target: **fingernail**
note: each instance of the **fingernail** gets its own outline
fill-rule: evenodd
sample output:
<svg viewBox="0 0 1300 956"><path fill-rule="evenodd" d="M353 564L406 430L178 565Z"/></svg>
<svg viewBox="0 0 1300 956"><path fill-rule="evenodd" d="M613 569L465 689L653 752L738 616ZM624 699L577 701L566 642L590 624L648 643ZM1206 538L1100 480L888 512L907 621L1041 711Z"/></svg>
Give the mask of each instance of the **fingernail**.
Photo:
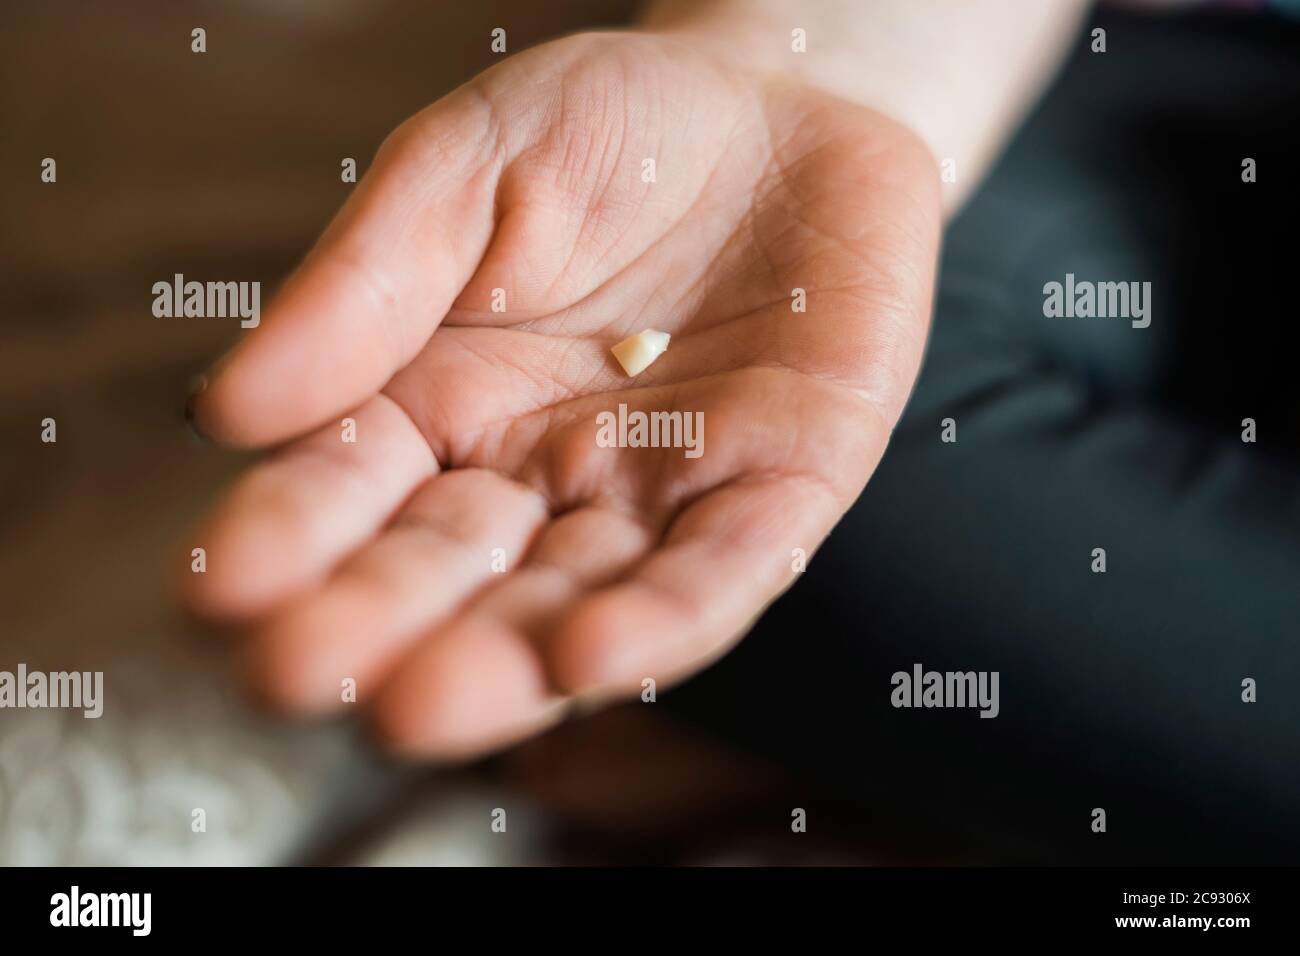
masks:
<svg viewBox="0 0 1300 956"><path fill-rule="evenodd" d="M204 375L200 375L191 381L189 394L183 410L183 419L190 435L195 443L205 445L211 444L211 440L200 430L196 422L195 406L199 397L208 387L208 378Z"/></svg>

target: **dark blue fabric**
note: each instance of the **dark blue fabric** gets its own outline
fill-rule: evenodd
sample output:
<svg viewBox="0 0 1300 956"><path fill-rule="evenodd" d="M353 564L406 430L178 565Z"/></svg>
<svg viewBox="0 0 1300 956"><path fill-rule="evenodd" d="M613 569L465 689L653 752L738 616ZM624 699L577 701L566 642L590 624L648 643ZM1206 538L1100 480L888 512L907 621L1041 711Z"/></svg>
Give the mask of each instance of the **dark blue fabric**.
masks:
<svg viewBox="0 0 1300 956"><path fill-rule="evenodd" d="M675 714L796 770L803 779L859 809L864 828L895 844L933 846L948 858L999 862L1294 862L1300 858L1300 395L1296 373L1297 119L1300 115L1300 28L1281 17L1150 17L1104 12L1109 53L1091 54L1086 41L947 238L931 344L917 389L876 477L799 581L731 655L666 699ZM918 663L937 670L999 670L1001 715L981 720L973 710L908 710L890 706L890 675ZM1152 324L1145 330L1120 320L1044 318L1042 285L1069 272L1096 280L1152 280ZM956 419L958 442L940 442L940 421ZM1241 182L1244 157L1258 161L1258 183ZM1107 809L1107 833L1091 832L1091 810ZM1258 443L1240 441L1245 417L1258 421ZM1258 681L1258 703L1242 703L1244 677ZM1107 573L1090 570L1095 547L1107 550Z"/></svg>

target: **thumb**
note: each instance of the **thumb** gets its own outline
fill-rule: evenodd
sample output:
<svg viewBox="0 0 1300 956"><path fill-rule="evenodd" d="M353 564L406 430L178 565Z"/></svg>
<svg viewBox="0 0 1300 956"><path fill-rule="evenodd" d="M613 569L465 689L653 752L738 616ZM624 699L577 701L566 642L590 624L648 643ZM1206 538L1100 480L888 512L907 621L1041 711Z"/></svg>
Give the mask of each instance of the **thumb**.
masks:
<svg viewBox="0 0 1300 956"><path fill-rule="evenodd" d="M275 444L308 431L372 397L422 349L473 273L492 235L494 191L499 170L496 129L488 102L463 87L399 126L379 149L372 167L306 260L289 276L261 322L202 379L185 412L195 427L213 440L240 446Z"/></svg>

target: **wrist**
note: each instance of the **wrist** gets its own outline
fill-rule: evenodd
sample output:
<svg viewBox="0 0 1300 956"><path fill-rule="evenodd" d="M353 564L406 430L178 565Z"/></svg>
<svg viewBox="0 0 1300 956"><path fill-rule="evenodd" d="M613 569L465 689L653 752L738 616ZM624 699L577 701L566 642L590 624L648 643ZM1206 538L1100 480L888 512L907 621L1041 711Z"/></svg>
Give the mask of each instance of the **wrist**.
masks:
<svg viewBox="0 0 1300 956"><path fill-rule="evenodd" d="M1004 140L1044 83L1086 4L1086 0L991 0L979 5L960 0L872 0L824 0L794 8L785 0L654 0L642 18L645 29L682 40L740 68L787 77L876 110L916 133L952 177L945 176L945 208L950 214L981 179Z"/></svg>

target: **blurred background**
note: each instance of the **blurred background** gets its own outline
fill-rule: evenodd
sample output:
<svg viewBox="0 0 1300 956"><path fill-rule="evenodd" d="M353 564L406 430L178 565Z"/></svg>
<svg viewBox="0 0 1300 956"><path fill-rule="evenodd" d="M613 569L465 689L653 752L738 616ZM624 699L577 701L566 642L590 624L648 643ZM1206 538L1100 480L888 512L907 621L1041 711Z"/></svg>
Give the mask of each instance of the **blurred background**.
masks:
<svg viewBox="0 0 1300 956"><path fill-rule="evenodd" d="M1295 578L1254 582L1278 599L1265 607L1210 568L1220 587L1198 633L1164 634L1160 609L1183 603L1185 581L1114 608L1052 605L1058 591L994 559L1003 523L963 533L909 512L907 501L966 496L1014 522L1037 519L996 469L964 488L942 484L908 428L920 421L933 453L939 418L966 399L940 371L980 344L989 296L1038 310L1041 284L1078 262L1059 234L1084 235L1117 279L1162 276L1157 308L1219 319L1114 344L1015 340L1015 353L1045 354L1122 409L1156 407L1177 433L1158 428L1138 456L1176 486L1205 444L1187 429L1221 428L1235 440L1242 407L1266 408L1291 445L1254 478L1215 546L1281 549L1269 571L1296 569L1295 383L1280 338L1263 357L1242 344L1292 321L1294 187L1249 206L1189 186L1223 158L1233 185L1241 155L1268 152L1275 181L1295 177L1296 27L1278 18L1102 14L1119 48L1105 73L1081 50L949 238L930 365L878 480L819 562L829 573L798 585L735 654L652 707L638 702L591 714L473 767L424 770L377 757L351 722L292 726L257 715L228 678L223 649L176 613L171 584L188 560L183 533L248 459L192 442L180 422L188 382L240 334L237 321L153 318L151 284L174 275L262 281L267 295L314 241L352 187L339 181L340 160L356 157L360 174L391 127L491 63L490 30L505 25L512 51L578 29L627 23L631 1L443 3L402 0L10 3L0 13L0 114L4 115L0 386L0 669L104 670L108 697L102 720L54 710L0 712L0 863L867 863L1294 861L1300 846ZM888 674L913 662L1003 669L1003 717L944 725L887 707ZM927 554L889 541L908 532L942 543L951 534L961 560L916 572ZM1222 686L1192 681L1203 707L1163 685L1178 660L1224 676ZM1269 696L1258 720L1236 701L1238 673L1257 673ZM1101 850L1086 826L1095 805L1126 821ZM1003 630L962 609L995 592ZM509 811L509 836L492 836L486 823L494 807ZM1025 241L998 258L988 240L1020 231ZM790 833L794 807L809 810L808 833ZM1043 367L1029 361L1005 374L1031 382ZM1233 273L1254 276L1230 293L1213 280ZM190 30L207 30L207 54L190 53ZM57 184L39 181L42 158L57 159ZM44 418L57 420L57 444L39 441ZM192 809L206 809L207 832L191 831ZM1217 353L1214 374L1185 358ZM1068 677L1092 669L1098 682L1082 688ZM829 609L826 622L809 625L806 608ZM1058 260L1026 265L1029 246ZM1242 641L1254 648L1248 663L1230 657ZM1057 609L1032 622L1021 605ZM1001 640L1015 628L1043 643ZM1164 642L1143 657L1144 634Z"/></svg>

